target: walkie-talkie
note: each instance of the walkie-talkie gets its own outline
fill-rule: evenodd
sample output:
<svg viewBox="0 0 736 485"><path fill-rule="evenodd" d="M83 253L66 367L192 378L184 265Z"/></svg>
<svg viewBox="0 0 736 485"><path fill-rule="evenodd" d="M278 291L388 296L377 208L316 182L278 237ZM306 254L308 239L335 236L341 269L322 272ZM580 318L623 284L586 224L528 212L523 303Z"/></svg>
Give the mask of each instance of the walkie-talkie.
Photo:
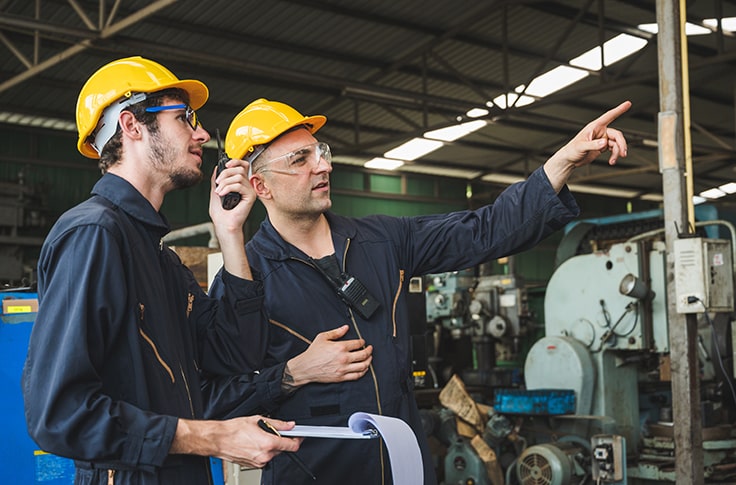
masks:
<svg viewBox="0 0 736 485"><path fill-rule="evenodd" d="M216 134L218 149L217 176L226 168L226 163L230 160L222 148L222 144L219 129L216 129ZM230 210L237 206L237 205L241 200L241 194L237 192L231 192L221 197L221 202L223 209Z"/></svg>

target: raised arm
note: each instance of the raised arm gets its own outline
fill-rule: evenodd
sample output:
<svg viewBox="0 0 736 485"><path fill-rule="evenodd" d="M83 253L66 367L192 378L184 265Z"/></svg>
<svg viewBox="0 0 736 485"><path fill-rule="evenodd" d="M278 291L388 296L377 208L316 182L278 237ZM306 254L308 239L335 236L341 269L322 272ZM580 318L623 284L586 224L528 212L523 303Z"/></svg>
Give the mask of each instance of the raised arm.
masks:
<svg viewBox="0 0 736 485"><path fill-rule="evenodd" d="M256 200L255 194L247 179L248 163L244 161L233 159L228 162L225 169L218 177L215 170L211 178L211 186L209 211L222 252L224 268L232 275L245 279L252 279L252 274L245 253L243 226ZM241 201L234 208L227 210L222 207L220 196L224 196L231 192L237 192L241 194Z"/></svg>

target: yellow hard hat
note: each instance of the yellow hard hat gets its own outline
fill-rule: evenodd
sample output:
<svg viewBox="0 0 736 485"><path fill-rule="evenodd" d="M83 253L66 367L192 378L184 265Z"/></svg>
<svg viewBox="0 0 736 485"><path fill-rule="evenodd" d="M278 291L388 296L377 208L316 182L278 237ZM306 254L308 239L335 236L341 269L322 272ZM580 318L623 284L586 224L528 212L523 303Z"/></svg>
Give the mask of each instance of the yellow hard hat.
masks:
<svg viewBox="0 0 736 485"><path fill-rule="evenodd" d="M261 98L252 102L247 106L233 119L228 130L225 141L226 152L230 158L242 159L257 146L266 144L272 141L280 135L292 128L301 125L305 125L313 135L326 123L326 117L321 115L305 116L290 106L286 104Z"/></svg>
<svg viewBox="0 0 736 485"><path fill-rule="evenodd" d="M115 132L117 125L117 114L126 106L145 99L145 95L135 96L139 93L151 93L170 88L179 88L188 93L190 106L195 110L203 106L208 98L208 89L202 82L195 80L180 80L166 68L158 63L138 56L112 61L95 72L84 85L79 95L76 108L76 119L79 136L77 148L82 154L90 158L99 158L99 154L88 138L96 129L107 108L119 101L118 109L107 130L109 135L100 145L104 145Z"/></svg>

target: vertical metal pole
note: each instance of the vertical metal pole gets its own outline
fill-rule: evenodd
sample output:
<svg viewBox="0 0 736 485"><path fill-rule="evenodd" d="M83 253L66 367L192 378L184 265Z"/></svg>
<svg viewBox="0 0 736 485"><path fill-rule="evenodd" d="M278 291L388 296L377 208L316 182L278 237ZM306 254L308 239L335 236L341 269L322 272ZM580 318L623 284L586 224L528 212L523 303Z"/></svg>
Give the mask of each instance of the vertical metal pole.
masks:
<svg viewBox="0 0 736 485"><path fill-rule="evenodd" d="M667 282L674 282L674 244L679 232L689 232L694 226L692 195L692 164L690 149L689 85L687 75L687 42L685 36L685 0L657 0L660 109L658 135L660 168L663 180L665 237L667 250ZM676 292L673 284L668 284L667 289L672 387L676 474L678 485L704 484L699 369L697 354L697 320L694 314L680 315L676 310Z"/></svg>

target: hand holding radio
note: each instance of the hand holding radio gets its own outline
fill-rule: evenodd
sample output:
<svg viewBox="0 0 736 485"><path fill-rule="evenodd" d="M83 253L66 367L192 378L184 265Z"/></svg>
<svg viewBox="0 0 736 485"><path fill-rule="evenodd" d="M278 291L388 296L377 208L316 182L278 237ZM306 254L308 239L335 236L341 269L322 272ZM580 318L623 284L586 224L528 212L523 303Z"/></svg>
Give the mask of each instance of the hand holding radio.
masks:
<svg viewBox="0 0 736 485"><path fill-rule="evenodd" d="M217 172L216 177L218 177L225 168L229 158L222 148L222 143L219 131L219 129L216 130L216 135L218 147L218 153ZM231 192L221 197L221 202L223 209L230 210L237 206L241 199L241 194L237 192Z"/></svg>

